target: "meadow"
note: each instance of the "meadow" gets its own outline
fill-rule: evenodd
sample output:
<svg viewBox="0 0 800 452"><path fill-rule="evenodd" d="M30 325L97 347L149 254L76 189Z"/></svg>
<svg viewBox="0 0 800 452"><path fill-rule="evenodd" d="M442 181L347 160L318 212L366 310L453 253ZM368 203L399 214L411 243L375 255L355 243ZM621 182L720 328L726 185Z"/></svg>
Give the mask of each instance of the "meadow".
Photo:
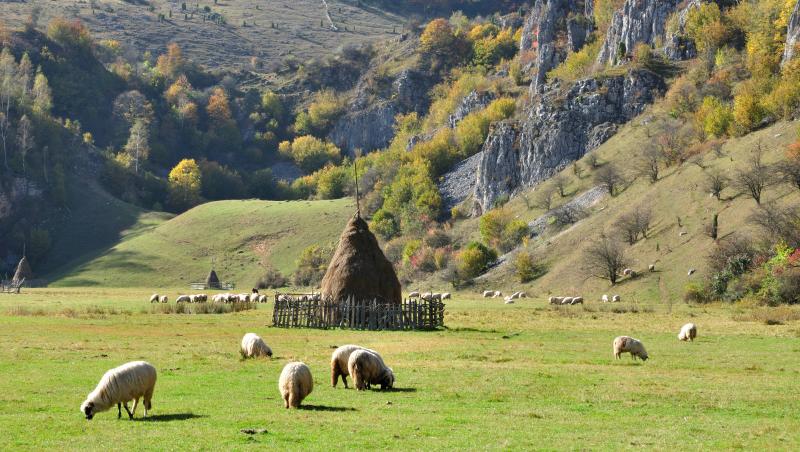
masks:
<svg viewBox="0 0 800 452"><path fill-rule="evenodd" d="M797 450L800 446L800 420L797 416L796 383L800 369L800 311L795 308L751 308L729 305L600 304L590 299L586 306L550 307L541 299L524 299L513 305L478 298L474 293L457 293L447 307L446 329L430 332L367 332L340 330L289 330L270 328L272 303L242 313L213 315L153 314L144 289L51 288L26 290L20 295L0 295L0 450L63 449L106 449L124 444L132 449L246 449L264 446L285 449L618 449L731 448ZM113 409L86 422L78 407L108 368L136 359L149 360L159 371L150 419L118 420ZM379 350L398 376L394 391L356 391L330 387L329 358L334 346L357 343ZM276 385L281 368L290 360L302 360L311 366L316 386L300 410L285 410ZM642 339L650 354L648 362L612 359L611 341L622 333ZM245 332L258 332L274 350L273 359L240 360L237 345ZM692 344L677 341L677 330L689 320L699 325L699 338ZM267 429L263 433L245 434L242 429Z"/></svg>

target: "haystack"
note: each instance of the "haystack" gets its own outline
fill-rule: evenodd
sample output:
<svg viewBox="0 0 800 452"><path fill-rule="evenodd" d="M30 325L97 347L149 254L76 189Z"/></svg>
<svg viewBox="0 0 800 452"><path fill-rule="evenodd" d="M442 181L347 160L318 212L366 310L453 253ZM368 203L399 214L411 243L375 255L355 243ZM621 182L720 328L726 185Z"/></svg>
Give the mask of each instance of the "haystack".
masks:
<svg viewBox="0 0 800 452"><path fill-rule="evenodd" d="M221 285L217 275L216 272L212 269L207 277L205 284L205 287L209 289L213 288L214 289L220 289Z"/></svg>
<svg viewBox="0 0 800 452"><path fill-rule="evenodd" d="M26 258L24 255L18 264L12 280L14 282L18 282L24 279L30 280L33 276L32 270Z"/></svg>
<svg viewBox="0 0 800 452"><path fill-rule="evenodd" d="M402 302L401 286L391 263L385 256L374 235L370 232L367 224L357 213L349 222L342 233L338 246L330 263L321 284L321 292L323 296L337 301L352 298L359 300L370 299L379 297L389 303L398 304Z"/></svg>

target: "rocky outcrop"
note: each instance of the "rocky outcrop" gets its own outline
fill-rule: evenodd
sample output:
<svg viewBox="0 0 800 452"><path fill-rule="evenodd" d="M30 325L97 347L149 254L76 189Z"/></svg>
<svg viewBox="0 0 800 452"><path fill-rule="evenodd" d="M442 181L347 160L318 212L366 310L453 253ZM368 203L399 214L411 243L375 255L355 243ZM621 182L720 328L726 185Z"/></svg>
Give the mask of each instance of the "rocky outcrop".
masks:
<svg viewBox="0 0 800 452"><path fill-rule="evenodd" d="M781 64L783 65L794 57L797 50L797 46L800 41L800 1L798 1L794 9L789 21L783 59Z"/></svg>
<svg viewBox="0 0 800 452"><path fill-rule="evenodd" d="M351 156L358 150L368 152L388 146L394 136L395 116L400 113L408 113L413 111L424 113L429 105L428 91L436 81L433 77L411 70L405 70L398 75L391 85L391 92L383 98L371 100L366 83L360 82L356 89L355 99L349 107L348 112L337 121L329 134L328 139L337 145L345 153Z"/></svg>
<svg viewBox="0 0 800 452"><path fill-rule="evenodd" d="M540 92L546 78L546 74L564 60L569 50L576 51L582 47L593 28L592 15L593 5L592 0L536 0L523 29L520 44L521 53L532 52L536 54L530 66L526 69L530 72L532 80L531 90L535 92ZM567 46L563 45L563 40L559 39L563 35L567 36Z"/></svg>
<svg viewBox="0 0 800 452"><path fill-rule="evenodd" d="M672 60L687 60L697 56L697 50L693 40L685 35L685 28L689 13L692 9L697 8L709 0L690 0L687 5L678 12L677 19L677 30L666 30L665 45L663 50L666 57Z"/></svg>
<svg viewBox="0 0 800 452"><path fill-rule="evenodd" d="M455 128L460 121L473 112L481 110L487 107L495 98L494 94L490 92L479 92L474 90L464 97L456 108L453 114L448 117L448 124L450 128Z"/></svg>
<svg viewBox="0 0 800 452"><path fill-rule="evenodd" d="M598 64L620 64L618 56L620 50L624 50L625 54L632 52L637 43L644 43L653 46L658 37L664 37L667 21L682 0L626 0L623 8L615 13L606 35L605 41L598 56Z"/></svg>
<svg viewBox="0 0 800 452"><path fill-rule="evenodd" d="M566 89L560 89L557 84L548 85L540 101L533 105L525 121L505 121L495 124L484 145L477 171L473 214L480 214L490 208L500 196L514 194L519 188L532 186L556 172L606 140L615 132L617 125L627 122L642 112L646 106L666 90L665 82L657 75L646 70L632 70L625 75L587 79L578 82Z"/></svg>

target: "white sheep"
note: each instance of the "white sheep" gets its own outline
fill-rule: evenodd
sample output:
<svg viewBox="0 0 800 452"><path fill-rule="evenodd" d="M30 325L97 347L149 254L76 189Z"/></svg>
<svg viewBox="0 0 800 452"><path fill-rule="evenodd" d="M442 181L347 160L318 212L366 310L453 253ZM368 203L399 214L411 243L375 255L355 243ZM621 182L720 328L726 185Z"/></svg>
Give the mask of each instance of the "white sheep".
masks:
<svg viewBox="0 0 800 452"><path fill-rule="evenodd" d="M212 297L212 302L217 303L223 303L227 302L227 298L225 294L217 294Z"/></svg>
<svg viewBox="0 0 800 452"><path fill-rule="evenodd" d="M494 291L484 291L483 293L483 297L486 298L490 298L494 296Z"/></svg>
<svg viewBox="0 0 800 452"><path fill-rule="evenodd" d="M350 375L348 367L349 358L354 351L359 350L366 350L372 353L382 360L382 358L378 352L358 345L349 344L338 347L332 354L330 363L331 369L331 381L332 387L336 387L340 375L345 387L348 388L346 377Z"/></svg>
<svg viewBox="0 0 800 452"><path fill-rule="evenodd" d="M268 302L268 298L266 294L263 294L259 295L259 302L262 303L266 303Z"/></svg>
<svg viewBox="0 0 800 452"><path fill-rule="evenodd" d="M498 297L502 297L503 295L504 294L500 291L494 291L494 295L493 296L494 298Z"/></svg>
<svg viewBox="0 0 800 452"><path fill-rule="evenodd" d="M408 293L408 298L419 298L420 296L420 292L416 291L415 291Z"/></svg>
<svg viewBox="0 0 800 452"><path fill-rule="evenodd" d="M121 406L125 407L130 419L133 419L140 398L142 398L145 411L144 416L146 417L148 412L152 407L151 401L157 377L156 368L149 363L142 361L133 361L110 370L105 373L96 387L81 405L80 410L85 416L87 420L91 420L96 413L106 411L116 404L118 409L118 418L121 418ZM129 400L134 400L133 411L129 410L128 405Z"/></svg>
<svg viewBox="0 0 800 452"><path fill-rule="evenodd" d="M686 323L681 329L678 335L678 339L682 341L692 341L696 338L697 334L697 326L693 323Z"/></svg>
<svg viewBox="0 0 800 452"><path fill-rule="evenodd" d="M612 302L620 302L621 300L621 299L620 295L614 295L612 298Z"/></svg>
<svg viewBox="0 0 800 452"><path fill-rule="evenodd" d="M568 305L572 303L573 297L565 297L561 300L561 304L564 305Z"/></svg>
<svg viewBox="0 0 800 452"><path fill-rule="evenodd" d="M559 304L563 301L564 297L558 297L553 296L549 297L549 303L554 305Z"/></svg>
<svg viewBox="0 0 800 452"><path fill-rule="evenodd" d="M164 295L160 297L160 302L163 303L167 303L168 301L168 297L165 295Z"/></svg>
<svg viewBox="0 0 800 452"><path fill-rule="evenodd" d="M692 276L696 271L696 269L692 268L688 270L687 274L688 276Z"/></svg>
<svg viewBox="0 0 800 452"><path fill-rule="evenodd" d="M393 387L395 379L392 369L386 366L381 357L368 350L361 349L353 351L348 360L348 372L352 376L354 384L357 390L370 389L372 384L380 384L382 389L389 389Z"/></svg>
<svg viewBox="0 0 800 452"><path fill-rule="evenodd" d="M633 270L629 268L625 268L623 271L623 275L627 276L631 276L633 274Z"/></svg>
<svg viewBox="0 0 800 452"><path fill-rule="evenodd" d="M250 298L250 294L243 293L245 294L239 294L238 297L238 301L242 303L246 303L250 302L251 296Z"/></svg>
<svg viewBox="0 0 800 452"><path fill-rule="evenodd" d="M527 298L527 296L526 292L522 291L520 292L519 293L519 298Z"/></svg>
<svg viewBox="0 0 800 452"><path fill-rule="evenodd" d="M583 297L574 297L572 300L571 304L574 305L579 304L583 304L584 300Z"/></svg>
<svg viewBox="0 0 800 452"><path fill-rule="evenodd" d="M176 303L190 303L191 301L191 297L188 295L179 295L176 299Z"/></svg>
<svg viewBox="0 0 800 452"><path fill-rule="evenodd" d="M298 408L303 400L313 391L313 380L311 372L309 368L305 363L299 362L289 362L283 369L280 375L278 386L284 402L285 408Z"/></svg>
<svg viewBox="0 0 800 452"><path fill-rule="evenodd" d="M655 272L655 264L650 264L648 267L648 271L651 272Z"/></svg>
<svg viewBox="0 0 800 452"><path fill-rule="evenodd" d="M623 353L630 353L634 361L637 356L644 361L648 360L648 355L643 344L639 340L626 336L619 336L614 339L613 344L613 352L616 359L620 359L620 355Z"/></svg>
<svg viewBox="0 0 800 452"><path fill-rule="evenodd" d="M201 301L201 296L198 294L193 294L195 295L190 295L190 299L192 303L200 303Z"/></svg>
<svg viewBox="0 0 800 452"><path fill-rule="evenodd" d="M603 294L601 298L602 302L605 303L609 302L609 296L607 294Z"/></svg>
<svg viewBox="0 0 800 452"><path fill-rule="evenodd" d="M150 303L157 303L159 300L160 296L158 294L154 294L149 298Z"/></svg>
<svg viewBox="0 0 800 452"><path fill-rule="evenodd" d="M242 339L240 352L243 358L265 357L272 357L272 351L268 345L263 340L263 339L254 333L246 333Z"/></svg>
<svg viewBox="0 0 800 452"><path fill-rule="evenodd" d="M451 299L451 293L446 292L441 294L441 300L450 299Z"/></svg>
<svg viewBox="0 0 800 452"><path fill-rule="evenodd" d="M513 304L515 303L514 299L511 299L508 297L507 296L504 303L507 304Z"/></svg>

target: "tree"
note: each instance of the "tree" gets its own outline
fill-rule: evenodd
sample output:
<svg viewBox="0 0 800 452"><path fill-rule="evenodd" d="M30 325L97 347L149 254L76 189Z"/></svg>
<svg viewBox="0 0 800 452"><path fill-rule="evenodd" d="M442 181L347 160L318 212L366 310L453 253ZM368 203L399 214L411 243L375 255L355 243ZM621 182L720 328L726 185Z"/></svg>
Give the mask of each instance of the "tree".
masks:
<svg viewBox="0 0 800 452"><path fill-rule="evenodd" d="M469 44L462 34L455 32L449 22L445 19L439 18L432 21L426 26L420 37L420 45L419 49L423 56L431 59L435 65L440 65L446 68L459 63L466 57L469 50Z"/></svg>
<svg viewBox="0 0 800 452"><path fill-rule="evenodd" d="M620 243L605 236L601 235L599 239L592 242L584 251L584 271L590 276L608 280L613 285L616 283L619 276L628 265L628 261L623 247Z"/></svg>
<svg viewBox="0 0 800 452"><path fill-rule="evenodd" d="M602 186L612 197L616 194L620 185L624 184L624 179L617 168L613 164L609 164L605 165L595 172L594 179L595 183Z"/></svg>
<svg viewBox="0 0 800 452"><path fill-rule="evenodd" d="M478 242L470 242L464 250L459 254L458 258L457 269L460 276L465 279L471 279L486 271L489 265L497 259L497 253L493 250Z"/></svg>
<svg viewBox="0 0 800 452"><path fill-rule="evenodd" d="M552 178L552 184L562 198L566 196L566 188L569 182L567 178L563 175L559 173Z"/></svg>
<svg viewBox="0 0 800 452"><path fill-rule="evenodd" d="M531 281L540 273L540 269L536 264L534 256L530 253L528 251L522 250L513 258L513 266L515 275L519 281L519 282L524 283Z"/></svg>
<svg viewBox="0 0 800 452"><path fill-rule="evenodd" d="M767 165L762 162L762 155L763 153L760 142L756 150L749 160L747 167L738 170L733 183L736 188L753 199L760 205L763 191L772 181L772 171Z"/></svg>
<svg viewBox="0 0 800 452"><path fill-rule="evenodd" d="M800 222L800 208L796 205L781 206L773 202L762 205L748 218L748 222L758 227L763 231L768 243L774 243L783 242L792 247L796 247L800 246L800 228L797 227Z"/></svg>
<svg viewBox="0 0 800 452"><path fill-rule="evenodd" d="M7 137L10 127L10 122L8 118L4 112L0 111L0 140L2 140L4 161L4 166L7 171L8 167Z"/></svg>
<svg viewBox="0 0 800 452"><path fill-rule="evenodd" d="M660 163L662 156L661 152L655 147L649 144L637 160L637 170L640 175L647 177L651 183L657 182L659 178L660 167Z"/></svg>
<svg viewBox="0 0 800 452"><path fill-rule="evenodd" d="M784 181L785 182L790 184L799 189L800 189L800 143L793 143L785 153L785 158L778 166L779 171Z"/></svg>
<svg viewBox="0 0 800 452"><path fill-rule="evenodd" d="M121 142L124 138L126 133L129 133L134 124L137 120L141 120L149 124L153 117L153 109L152 105L142 93L136 90L132 90L121 93L113 102L112 115L114 119L115 133Z"/></svg>
<svg viewBox="0 0 800 452"><path fill-rule="evenodd" d="M168 177L169 185L169 200L172 206L177 210L182 210L193 206L199 203L201 199L200 196L202 181L200 168L194 159L182 159L170 172Z"/></svg>
<svg viewBox="0 0 800 452"><path fill-rule="evenodd" d="M40 67L37 72L31 93L33 97L33 111L41 115L45 116L49 115L52 107L52 93L46 76L42 72Z"/></svg>
<svg viewBox="0 0 800 452"><path fill-rule="evenodd" d="M721 197L721 192L727 187L729 180L725 175L718 171L715 170L710 172L706 173L705 186L706 190L712 194L719 201Z"/></svg>
<svg viewBox="0 0 800 452"><path fill-rule="evenodd" d="M17 68L16 81L20 102L27 105L28 99L31 89L31 84L34 76L33 73L33 66L27 52L23 54L23 55Z"/></svg>
<svg viewBox="0 0 800 452"><path fill-rule="evenodd" d="M302 136L296 138L291 144L287 141L283 142L279 145L279 152L284 156L291 159L305 171L310 173L319 169L330 163L338 163L341 157L341 151L333 144L312 136Z"/></svg>
<svg viewBox="0 0 800 452"><path fill-rule="evenodd" d="M157 59L155 68L163 76L170 80L174 79L186 69L186 62L183 57L181 47L175 43L170 43L167 47L167 52L159 56Z"/></svg>
<svg viewBox="0 0 800 452"><path fill-rule="evenodd" d="M23 115L18 124L17 129L17 143L20 154L23 170L23 174L27 176L26 167L26 159L28 152L34 147L34 142L33 125L27 115Z"/></svg>
<svg viewBox="0 0 800 452"><path fill-rule="evenodd" d="M129 138L125 146L125 151L130 157L134 163L135 174L139 174L140 161L147 160L150 152L149 141L149 128L147 122L141 119L136 119L130 130Z"/></svg>

